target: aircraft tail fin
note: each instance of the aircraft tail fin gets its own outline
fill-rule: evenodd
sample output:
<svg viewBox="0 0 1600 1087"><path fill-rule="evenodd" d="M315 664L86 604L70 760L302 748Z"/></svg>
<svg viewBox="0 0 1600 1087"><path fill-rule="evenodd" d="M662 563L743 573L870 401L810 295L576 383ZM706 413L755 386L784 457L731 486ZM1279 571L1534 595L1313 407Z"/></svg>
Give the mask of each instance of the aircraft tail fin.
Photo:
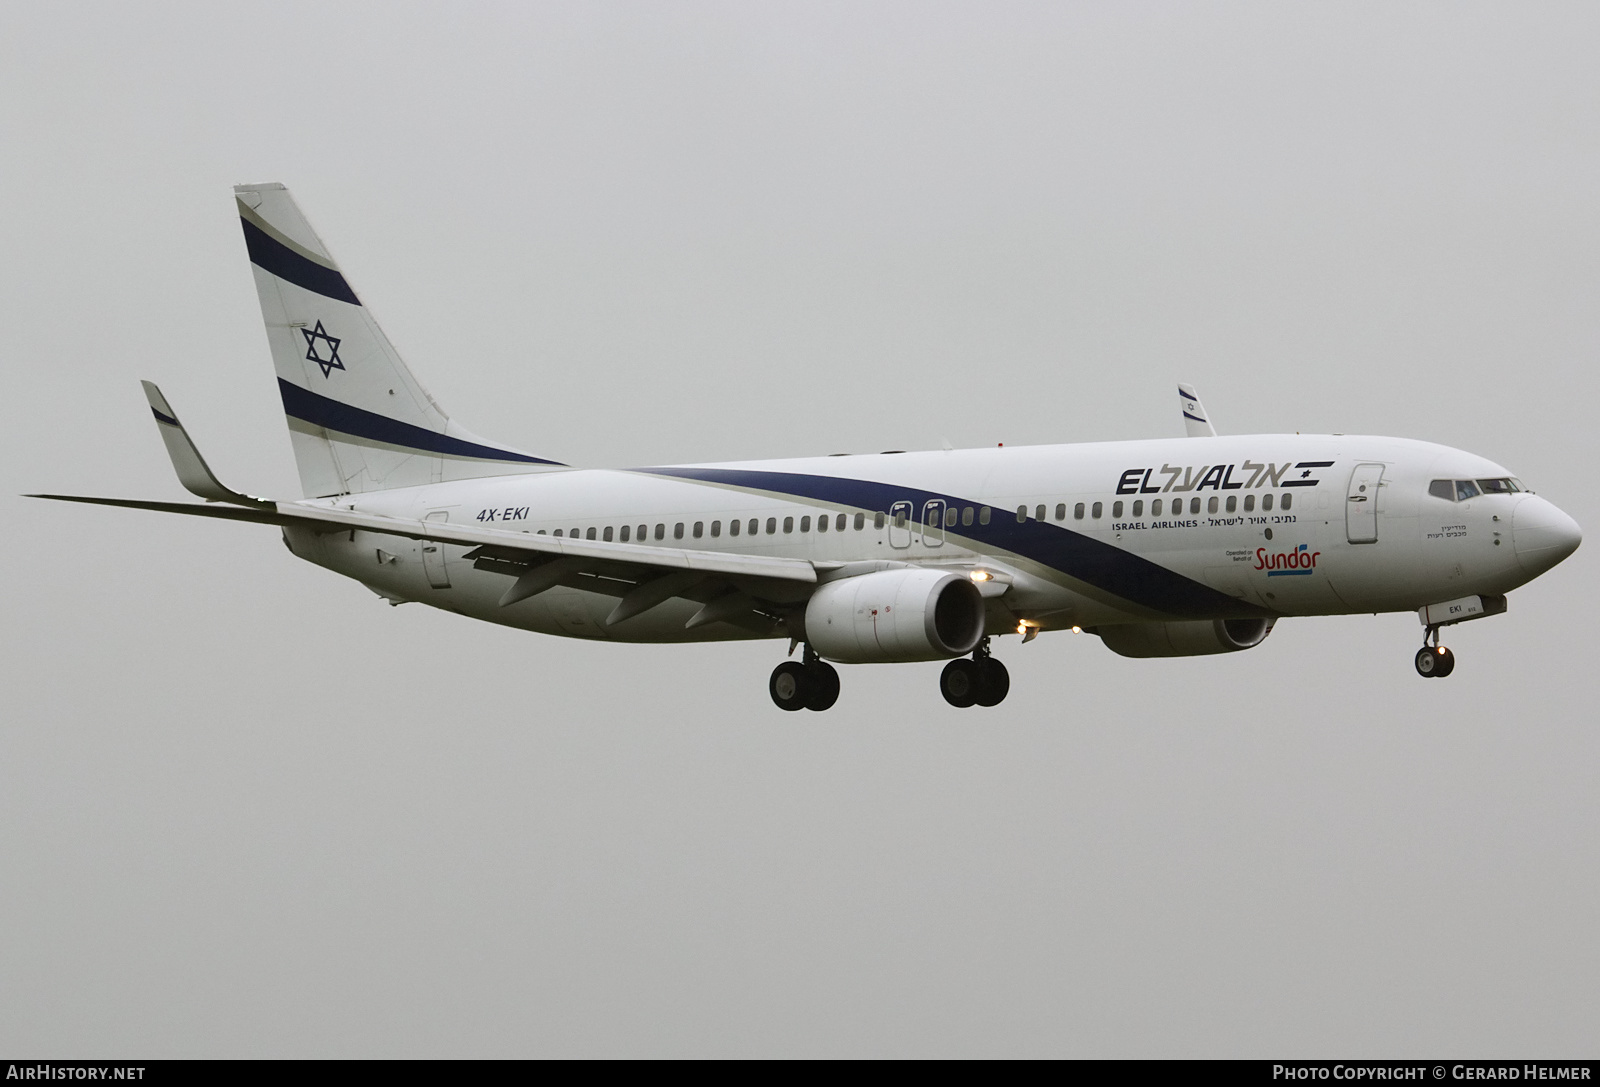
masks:
<svg viewBox="0 0 1600 1087"><path fill-rule="evenodd" d="M478 437L455 423L418 382L353 289L284 186L272 183L236 186L234 190L303 489L307 497L390 489L450 480L529 472L562 465Z"/></svg>
<svg viewBox="0 0 1600 1087"><path fill-rule="evenodd" d="M1180 383L1178 387L1180 395L1180 404L1188 437L1216 437L1217 433L1199 399L1196 391L1192 385Z"/></svg>

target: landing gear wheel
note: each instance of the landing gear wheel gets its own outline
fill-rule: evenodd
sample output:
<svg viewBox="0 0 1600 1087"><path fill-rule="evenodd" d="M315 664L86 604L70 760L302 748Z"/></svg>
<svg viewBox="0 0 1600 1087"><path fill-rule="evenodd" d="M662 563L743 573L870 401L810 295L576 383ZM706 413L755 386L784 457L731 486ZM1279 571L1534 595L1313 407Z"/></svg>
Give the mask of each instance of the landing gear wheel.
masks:
<svg viewBox="0 0 1600 1087"><path fill-rule="evenodd" d="M803 687L805 708L814 711L824 711L832 707L837 700L840 690L840 681L837 671L829 664L819 659L810 662L803 666L805 673Z"/></svg>
<svg viewBox="0 0 1600 1087"><path fill-rule="evenodd" d="M1003 701L1009 692L1010 684L1009 673L1003 663L991 657L987 657L976 663L979 671L979 683L975 699L977 706L992 707Z"/></svg>
<svg viewBox="0 0 1600 1087"><path fill-rule="evenodd" d="M775 668L769 681L769 692L775 704L781 709L787 711L797 711L805 707L808 693L807 672L803 665L795 661L786 661Z"/></svg>
<svg viewBox="0 0 1600 1087"><path fill-rule="evenodd" d="M1419 674L1426 678L1443 678L1449 676L1455 667L1455 656L1449 649L1441 645L1425 646L1416 653L1415 666Z"/></svg>
<svg viewBox="0 0 1600 1087"><path fill-rule="evenodd" d="M947 703L958 708L968 708L977 702L982 683L982 673L977 663L964 657L949 661L941 674L940 690Z"/></svg>

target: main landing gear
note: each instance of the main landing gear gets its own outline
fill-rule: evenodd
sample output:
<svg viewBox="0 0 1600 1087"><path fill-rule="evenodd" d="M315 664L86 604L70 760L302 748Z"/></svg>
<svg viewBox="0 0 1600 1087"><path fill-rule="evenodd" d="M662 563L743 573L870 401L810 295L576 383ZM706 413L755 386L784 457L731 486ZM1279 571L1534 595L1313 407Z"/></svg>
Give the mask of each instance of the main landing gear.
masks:
<svg viewBox="0 0 1600 1087"><path fill-rule="evenodd" d="M840 683L837 671L828 663L820 659L810 647L806 645L802 661L785 661L774 670L769 681L769 692L775 704L784 711L797 711L803 708L819 712L831 708L839 697Z"/></svg>
<svg viewBox="0 0 1600 1087"><path fill-rule="evenodd" d="M1443 678L1449 676L1455 667L1455 655L1447 648L1439 644L1439 626L1429 626L1425 632L1424 646L1416 653L1415 666L1418 673L1425 678Z"/></svg>
<svg viewBox="0 0 1600 1087"><path fill-rule="evenodd" d="M1002 663L989 655L989 637L984 637L974 651L971 659L960 658L950 661L941 674L940 683L941 694L950 705L960 708L976 705L991 707L999 704L1009 692L1010 683L1008 671Z"/></svg>

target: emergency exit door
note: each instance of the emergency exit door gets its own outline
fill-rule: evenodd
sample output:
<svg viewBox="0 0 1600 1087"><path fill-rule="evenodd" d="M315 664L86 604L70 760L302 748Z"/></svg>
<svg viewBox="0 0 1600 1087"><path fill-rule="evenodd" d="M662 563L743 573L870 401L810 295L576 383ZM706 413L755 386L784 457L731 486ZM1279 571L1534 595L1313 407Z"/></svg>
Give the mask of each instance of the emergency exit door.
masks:
<svg viewBox="0 0 1600 1087"><path fill-rule="evenodd" d="M1353 470L1348 489L1346 505L1347 539L1351 544L1374 543L1378 538L1378 526L1377 522L1379 489L1384 468L1383 464L1358 464Z"/></svg>

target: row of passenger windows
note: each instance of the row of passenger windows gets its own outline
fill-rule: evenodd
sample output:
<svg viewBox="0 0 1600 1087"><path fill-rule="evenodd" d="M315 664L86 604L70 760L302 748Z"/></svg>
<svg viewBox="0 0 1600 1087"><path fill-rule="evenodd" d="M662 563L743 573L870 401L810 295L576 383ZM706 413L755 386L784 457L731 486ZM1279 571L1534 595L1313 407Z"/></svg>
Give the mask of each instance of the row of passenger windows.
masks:
<svg viewBox="0 0 1600 1087"><path fill-rule="evenodd" d="M653 528L648 524L581 528L570 529L571 538L623 542L667 539L668 525L658 522ZM795 516L729 520L726 535L733 537L780 533L791 534L797 529ZM991 507L949 507L944 508L942 519L946 527L990 524L992 516ZM849 527L861 532L866 526L866 513L858 512L851 517L845 514L815 516L816 532L844 532ZM1205 501L1205 510L1210 514L1239 512L1239 496L1231 495L1224 500L1214 496ZM681 540L687 534L698 540L706 535L707 523L698 521L689 526L680 521L671 527L672 539ZM1073 507L1073 519L1102 519L1106 504L1098 501L1091 504L1080 502ZM812 515L798 517L798 532L809 533L814 529ZM1127 504L1118 499L1111 504L1111 518L1123 519ZM1140 519L1146 514L1144 500L1131 501L1131 517ZM710 538L722 537L725 523L716 519L709 524ZM1252 494L1243 497L1242 512L1255 512L1258 498ZM1170 516L1184 515L1184 499L1170 499ZM1163 517L1164 499L1150 501L1150 517ZM1197 515L1202 511L1202 499L1194 496L1188 500L1188 514ZM1260 510L1267 513L1274 509L1274 494L1261 495ZM1058 502L1054 509L1054 520L1063 522L1067 517L1067 504ZM1293 494L1284 493L1276 506L1281 511L1291 510ZM884 512L873 513L873 528L882 530L888 518ZM909 515L897 511L892 520L897 528L907 527ZM1034 520L1045 521L1048 507L1042 503L1033 509ZM1029 519L1029 507L1017 506L1016 519L1019 524ZM928 524L938 524L939 516L929 511ZM569 533L558 528L550 534L560 537ZM1437 494L1438 484L1436 480L1431 492Z"/></svg>
<svg viewBox="0 0 1600 1087"><path fill-rule="evenodd" d="M1464 501L1485 494L1503 494L1516 493L1525 489L1519 480L1505 477L1496 479L1460 480L1433 480L1428 487L1430 495L1452 501Z"/></svg>
<svg viewBox="0 0 1600 1087"><path fill-rule="evenodd" d="M1214 496L1205 501L1205 511L1210 514L1240 512L1239 495L1230 495L1224 499ZM1073 507L1073 519L1082 520L1087 515L1094 520L1102 518L1105 511L1105 503L1097 501L1091 504L1080 502ZM1111 504L1111 518L1123 519L1128 504L1118 499ZM1156 499L1150 502L1150 517L1163 517L1165 499ZM1131 516L1136 519L1145 516L1145 501L1135 499L1131 504ZM1170 499L1170 516L1184 515L1184 498ZM1243 497L1242 510L1247 513L1253 512L1257 509L1256 495L1248 494ZM1261 496L1260 509L1264 512L1273 511L1275 495L1269 493ZM1198 496L1188 499L1188 515L1201 514L1202 500ZM1287 511L1292 508L1293 494L1284 493L1278 503L1278 510ZM1066 520L1067 505L1059 502L1054 509L1055 521ZM1040 504L1034 508L1034 520L1045 521L1047 506ZM1016 516L1019 523L1028 519L1028 506L1018 506Z"/></svg>
<svg viewBox="0 0 1600 1087"><path fill-rule="evenodd" d="M609 542L645 542L652 538L651 525L640 525L606 526L600 529L575 527L570 530L570 537ZM733 519L727 523L727 534L731 537L758 535L764 526L761 518L751 518L747 521ZM819 532L845 532L850 523L848 515L840 513L835 516L820 515L815 518L815 529ZM683 521L673 525L671 531L672 539L685 539L686 527L692 537L698 539L706 535L707 524L701 520L688 527ZM764 520L765 533L769 535L778 534L780 527L780 518L769 517ZM789 535L796 530L796 517L787 516L781 519L781 531ZM714 519L709 526L709 537L718 538L723 535L724 522ZM799 532L808 533L813 530L813 516L806 515L799 518ZM668 527L665 523L656 523L653 530L653 539L658 541L666 539ZM853 516L853 528L858 532L865 528L866 514L859 512ZM884 513L876 513L874 527L881 528L885 521ZM562 529L555 529L552 535L559 537L568 534ZM544 529L537 534L546 534Z"/></svg>

